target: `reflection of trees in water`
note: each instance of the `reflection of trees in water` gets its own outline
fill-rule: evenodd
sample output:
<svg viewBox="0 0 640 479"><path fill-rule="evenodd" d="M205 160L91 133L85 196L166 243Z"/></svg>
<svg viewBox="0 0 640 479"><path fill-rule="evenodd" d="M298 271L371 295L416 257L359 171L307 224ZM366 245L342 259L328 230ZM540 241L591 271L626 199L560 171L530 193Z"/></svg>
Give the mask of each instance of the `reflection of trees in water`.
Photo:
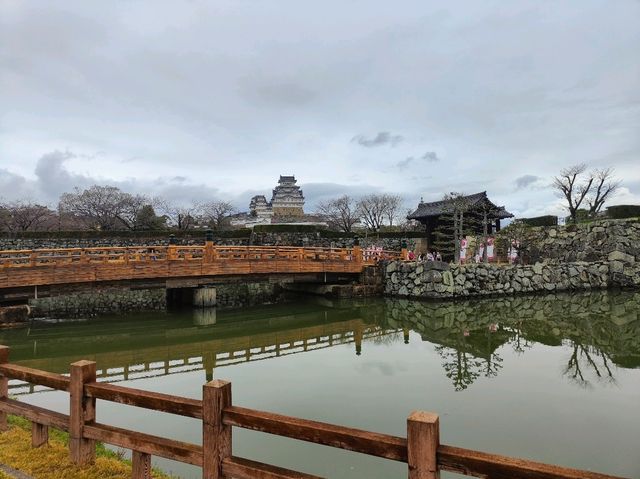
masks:
<svg viewBox="0 0 640 479"><path fill-rule="evenodd" d="M593 383L614 384L616 367L640 368L640 294L631 292L556 293L542 296L503 297L451 302L423 302L388 299L384 316L391 325L408 327L419 333L423 340L436 344L436 350L443 359L444 372L452 381L456 390L467 389L479 376L496 377L502 367L502 359L495 350L508 343L516 354L522 354L536 343L556 347L570 347L571 353L562 374L582 387L591 387Z"/></svg>
<svg viewBox="0 0 640 479"><path fill-rule="evenodd" d="M586 347L581 344L572 341L572 350L566 367L563 374L580 386L586 388L592 387L590 381L585 377L587 373L594 373L598 382L603 382L609 384L615 384L616 382L611 366L612 360L604 351L591 347Z"/></svg>
<svg viewBox="0 0 640 479"><path fill-rule="evenodd" d="M502 365L503 360L495 350L491 351L491 335L494 333L487 333L487 344L489 348L487 356L479 356L472 351L477 351L477 345L471 344L463 334L458 333L458 339L457 344L450 346L439 345L435 347L435 351L440 355L443 360L442 365L446 375L452 382L456 391L460 391L465 389L481 376L488 377L495 377L503 366Z"/></svg>
<svg viewBox="0 0 640 479"><path fill-rule="evenodd" d="M513 350L519 355L524 353L528 349L532 348L534 343L530 341L523 335L522 328L522 323L520 320L515 327L511 328L514 334L514 336L508 341L512 346Z"/></svg>
<svg viewBox="0 0 640 479"><path fill-rule="evenodd" d="M482 361L466 352L443 346L436 346L435 350L444 360L442 364L445 371L446 376L451 379L456 391L464 390L476 380L481 375Z"/></svg>

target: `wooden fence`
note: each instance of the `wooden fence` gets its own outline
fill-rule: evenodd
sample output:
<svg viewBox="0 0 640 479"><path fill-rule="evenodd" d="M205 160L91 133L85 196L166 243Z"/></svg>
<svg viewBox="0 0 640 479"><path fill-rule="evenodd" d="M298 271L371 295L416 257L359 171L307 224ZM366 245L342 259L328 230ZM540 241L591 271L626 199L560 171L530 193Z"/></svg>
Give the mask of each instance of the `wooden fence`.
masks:
<svg viewBox="0 0 640 479"><path fill-rule="evenodd" d="M340 273L360 273L364 266L373 264L382 259L391 260L400 259L404 253L393 251L378 251L375 255L365 254L359 246L351 248L330 248L221 246L208 242L200 246L170 246L70 248L0 251L0 288L117 280L249 274Z"/></svg>
<svg viewBox="0 0 640 479"><path fill-rule="evenodd" d="M438 415L426 412L415 411L407 418L407 437L399 437L234 406L232 402L231 383L216 379L204 385L202 400L192 399L96 382L96 362L82 360L71 364L69 377L9 363L9 347L0 346L0 429L7 429L7 414L17 415L32 421L32 447L39 447L47 443L49 426L69 432L70 457L76 465L83 466L95 461L95 440L132 450L133 479L149 478L151 474L151 455L158 456L202 467L204 479L234 478L239 479L315 479L319 477L238 457L232 454L232 427L239 427L407 463L409 479L437 479L441 470L490 479L620 479L613 476L533 462L440 444ZM187 443L95 422L96 399L104 400L198 419L202 421L202 445ZM7 388L9 379L17 379L69 392L71 414L67 415L36 406L25 404L9 398Z"/></svg>

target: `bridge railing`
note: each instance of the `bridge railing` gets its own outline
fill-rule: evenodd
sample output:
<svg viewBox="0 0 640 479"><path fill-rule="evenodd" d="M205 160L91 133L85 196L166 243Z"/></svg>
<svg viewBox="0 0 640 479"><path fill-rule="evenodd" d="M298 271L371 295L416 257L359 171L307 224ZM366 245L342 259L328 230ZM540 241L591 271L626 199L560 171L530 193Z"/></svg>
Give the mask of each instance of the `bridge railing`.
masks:
<svg viewBox="0 0 640 479"><path fill-rule="evenodd" d="M132 450L133 478L151 478L151 455L200 466L206 479L232 478L313 479L319 477L235 456L232 452L232 428L237 427L263 432L406 463L409 479L437 479L441 470L490 479L522 478L536 479L621 479L608 475L556 466L440 444L439 437L439 419L436 414L416 411L407 418L407 437L400 437L235 406L232 402L231 383L217 379L204 385L201 400L193 399L96 382L96 362L80 361L71 364L69 377L28 368L9 363L9 347L0 346L0 429L7 429L7 414L18 415L32 421L32 447L40 447L48 442L48 427L66 430L70 435L70 456L75 464L85 465L95 461L95 440ZM95 422L97 399L199 419L202 421L202 446ZM68 415L24 403L8 398L7 384L8 378L15 378L69 392L70 407Z"/></svg>
<svg viewBox="0 0 640 479"><path fill-rule="evenodd" d="M189 246L160 246L108 247L43 249L29 250L12 250L0 251L0 267L4 268L79 265L86 264L112 264L151 263L159 261L199 261L204 263L219 261L271 261L275 260L360 262L366 264L372 264L380 260L392 260L401 259L401 253L394 251L376 251L375 255L369 254L364 255L360 247L348 248L313 248L282 246L223 246L219 245Z"/></svg>

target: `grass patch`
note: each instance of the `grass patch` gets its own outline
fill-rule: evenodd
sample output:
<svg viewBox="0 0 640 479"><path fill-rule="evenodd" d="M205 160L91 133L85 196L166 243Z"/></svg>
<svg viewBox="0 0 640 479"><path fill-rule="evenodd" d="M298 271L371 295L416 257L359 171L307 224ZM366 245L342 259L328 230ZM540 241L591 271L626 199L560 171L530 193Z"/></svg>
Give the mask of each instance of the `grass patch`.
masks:
<svg viewBox="0 0 640 479"><path fill-rule="evenodd" d="M70 462L68 449L69 437L68 433L50 428L49 433L49 444L38 448L31 448L31 423L25 419L9 415L10 430L0 433L0 462L32 476L36 479L57 479L61 478L88 479L127 479L131 477L131 462L123 458L123 455L106 448L103 444L97 443L95 464L81 468ZM152 475L154 479L172 479L172 477L154 468ZM0 471L0 479L5 478Z"/></svg>

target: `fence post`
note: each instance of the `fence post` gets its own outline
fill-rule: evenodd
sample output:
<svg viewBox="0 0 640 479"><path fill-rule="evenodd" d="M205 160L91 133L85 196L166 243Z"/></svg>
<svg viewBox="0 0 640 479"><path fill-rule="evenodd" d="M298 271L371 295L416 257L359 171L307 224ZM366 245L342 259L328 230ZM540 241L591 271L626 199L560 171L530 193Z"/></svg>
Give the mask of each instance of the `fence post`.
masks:
<svg viewBox="0 0 640 479"><path fill-rule="evenodd" d="M437 451L439 444L439 418L437 414L420 411L413 411L407 420L408 475L409 479L439 479L440 475L437 460Z"/></svg>
<svg viewBox="0 0 640 479"><path fill-rule="evenodd" d="M151 455L149 454L133 450L132 453L132 479L151 479L151 473L152 469L151 464Z"/></svg>
<svg viewBox="0 0 640 479"><path fill-rule="evenodd" d="M0 375L0 400L8 398L8 378L4 376ZM0 345L0 364L7 363L9 362L9 356L10 348L7 346ZM0 431L5 431L8 429L7 416L6 412L0 411Z"/></svg>
<svg viewBox="0 0 640 479"><path fill-rule="evenodd" d="M95 422L95 398L89 398L84 393L84 384L96 381L96 363L92 361L81 360L71 364L70 372L70 456L72 461L77 465L83 466L95 462L95 440L84 439L84 424Z"/></svg>
<svg viewBox="0 0 640 479"><path fill-rule="evenodd" d="M224 459L231 456L232 446L232 427L222 423L223 409L232 405L231 382L220 380L213 380L203 386L203 479L223 479L222 464Z"/></svg>
<svg viewBox="0 0 640 479"><path fill-rule="evenodd" d="M48 443L49 436L48 431L49 431L48 426L34 422L32 422L32 447L37 448L42 446Z"/></svg>

